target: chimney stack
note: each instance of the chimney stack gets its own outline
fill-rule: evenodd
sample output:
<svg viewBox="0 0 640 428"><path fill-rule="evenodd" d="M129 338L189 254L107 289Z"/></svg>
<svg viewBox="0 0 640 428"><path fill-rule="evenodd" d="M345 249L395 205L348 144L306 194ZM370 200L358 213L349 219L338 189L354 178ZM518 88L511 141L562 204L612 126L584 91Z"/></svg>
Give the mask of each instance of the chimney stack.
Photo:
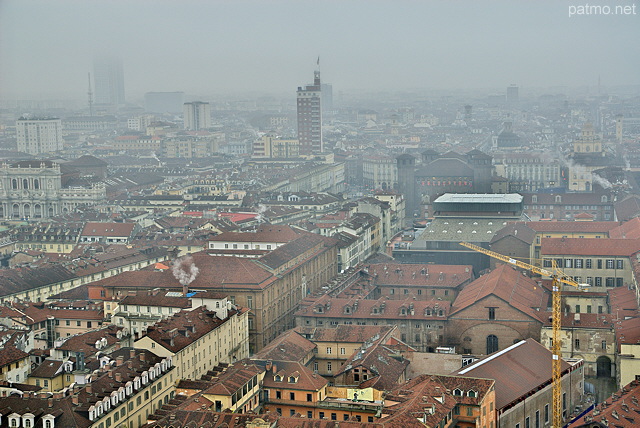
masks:
<svg viewBox="0 0 640 428"><path fill-rule="evenodd" d="M144 351L143 351L138 354L139 356L140 361L143 361L144 362L146 358Z"/></svg>
<svg viewBox="0 0 640 428"><path fill-rule="evenodd" d="M92 387L90 382L86 384L85 389L88 394L91 394L92 392Z"/></svg>
<svg viewBox="0 0 640 428"><path fill-rule="evenodd" d="M75 393L72 397L72 404L77 405L79 405L79 396L76 394Z"/></svg>
<svg viewBox="0 0 640 428"><path fill-rule="evenodd" d="M118 382L122 382L122 376L121 372L116 372L115 375L115 380Z"/></svg>
<svg viewBox="0 0 640 428"><path fill-rule="evenodd" d="M116 358L116 365L117 367L122 365L124 360L124 357L121 355Z"/></svg>

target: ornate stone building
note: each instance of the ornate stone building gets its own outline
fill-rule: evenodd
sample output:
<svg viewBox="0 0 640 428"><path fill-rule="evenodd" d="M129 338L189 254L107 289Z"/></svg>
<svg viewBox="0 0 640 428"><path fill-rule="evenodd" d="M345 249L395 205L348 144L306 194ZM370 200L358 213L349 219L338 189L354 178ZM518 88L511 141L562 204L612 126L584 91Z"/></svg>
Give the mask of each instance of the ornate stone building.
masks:
<svg viewBox="0 0 640 428"><path fill-rule="evenodd" d="M0 164L0 219L12 220L49 218L61 214L75 210L79 205L92 205L104 202L107 198L104 186L94 185L90 188L84 187L64 187L62 183L62 174L60 165L51 161L30 160L9 164Z"/></svg>

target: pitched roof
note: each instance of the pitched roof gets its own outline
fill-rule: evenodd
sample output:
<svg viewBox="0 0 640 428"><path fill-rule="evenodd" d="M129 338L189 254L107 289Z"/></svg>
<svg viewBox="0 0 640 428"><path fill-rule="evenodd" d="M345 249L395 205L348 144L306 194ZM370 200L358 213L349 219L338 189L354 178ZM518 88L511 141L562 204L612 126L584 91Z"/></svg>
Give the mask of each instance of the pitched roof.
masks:
<svg viewBox="0 0 640 428"><path fill-rule="evenodd" d="M327 380L299 362L285 361L273 361L270 366L268 362L265 367L267 371L263 380L263 387L273 389L273 388L313 391L318 391L329 383ZM276 381L276 376L280 376L281 381ZM290 377L294 378L292 383Z"/></svg>
<svg viewBox="0 0 640 428"><path fill-rule="evenodd" d="M567 238L543 238L541 241L541 255L566 255L597 256L617 256L628 257L640 250L640 240L632 239L613 239L609 238L599 239Z"/></svg>
<svg viewBox="0 0 640 428"><path fill-rule="evenodd" d="M8 345L0 349L0 368L7 365L24 359L29 357L29 354L21 350L14 346L9 346Z"/></svg>
<svg viewBox="0 0 640 428"><path fill-rule="evenodd" d="M130 237L137 223L111 223L91 222L87 222L81 233L82 236L93 236Z"/></svg>
<svg viewBox="0 0 640 428"><path fill-rule="evenodd" d="M640 381L636 380L625 386L603 402L596 404L594 409L569 425L570 428L585 427L605 427L609 426L619 428L634 428L640 426Z"/></svg>
<svg viewBox="0 0 640 428"><path fill-rule="evenodd" d="M30 377L51 378L55 377L58 372L64 363L64 361L58 360L54 360L46 359L35 369L31 372Z"/></svg>
<svg viewBox="0 0 640 428"><path fill-rule="evenodd" d="M363 299L359 296L354 298L333 298L327 294L315 300L303 302L307 307L302 306L295 316L303 316L327 318L343 318L347 317L357 319L376 319L387 320L391 319L398 320L445 320L449 312L450 302L438 300L414 300L410 294L403 300L387 300L383 298L376 300ZM323 307L320 312L319 307Z"/></svg>
<svg viewBox="0 0 640 428"><path fill-rule="evenodd" d="M106 339L106 348L114 345L121 340L117 338L117 332L122 330L124 328L113 325L108 325L106 327L90 331L85 333L63 338L64 342L55 348L58 350L74 352L84 352L86 358L97 353L100 349L96 345L99 340Z"/></svg>
<svg viewBox="0 0 640 428"><path fill-rule="evenodd" d="M252 356L252 360L266 360L289 361L302 361L318 346L304 337L295 330L288 330L271 341L268 345Z"/></svg>
<svg viewBox="0 0 640 428"><path fill-rule="evenodd" d="M511 346L502 351L496 352L457 371L452 374L495 380L496 402L497 411L509 404L551 382L552 374L552 352L533 339L527 339ZM569 369L570 365L562 359L562 372Z"/></svg>
<svg viewBox="0 0 640 428"><path fill-rule="evenodd" d="M619 226L609 231L609 237L612 238L640 239L640 218L636 217L627 221L623 223Z"/></svg>
<svg viewBox="0 0 640 428"><path fill-rule="evenodd" d="M526 223L527 226L537 232L566 232L605 233L618 226L618 223L613 221L598 221L591 222L577 221L532 221Z"/></svg>
<svg viewBox="0 0 640 428"><path fill-rule="evenodd" d="M381 286L399 286L440 287L453 288L457 287L473 278L473 270L471 265L450 265L416 264L380 263L367 265L368 274L375 277L375 284Z"/></svg>
<svg viewBox="0 0 640 428"><path fill-rule="evenodd" d="M517 309L535 319L539 319L539 313L535 308L546 308L548 297L536 281L524 275L507 264L501 264L488 274L482 276L464 287L459 293L452 305L451 316L472 305L488 296L493 295L498 297Z"/></svg>
<svg viewBox="0 0 640 428"><path fill-rule="evenodd" d="M181 350L195 342L205 335L217 328L239 312L235 310L229 310L227 319L221 320L217 317L215 312L207 310L204 305L191 311L183 310L174 314L168 318L158 322L152 326L148 327L146 333L139 340L147 337L174 353Z"/></svg>
<svg viewBox="0 0 640 428"><path fill-rule="evenodd" d="M248 359L244 359L229 366L221 373L216 378L212 379L215 383L204 391L203 394L230 396L240 389L252 378L265 370L261 367Z"/></svg>
<svg viewBox="0 0 640 428"><path fill-rule="evenodd" d="M496 232L493 236L490 242L492 244L508 236L514 237L527 244L531 245L535 239L536 231L531 228L526 225L528 224L517 222L519 223L511 223Z"/></svg>
<svg viewBox="0 0 640 428"><path fill-rule="evenodd" d="M385 337L395 328L392 326L379 326L339 325L334 328L306 327L296 327L296 331L314 343L321 342L357 343L362 344L375 337Z"/></svg>
<svg viewBox="0 0 640 428"><path fill-rule="evenodd" d="M615 210L617 218L623 221L631 219L640 215L640 196L636 195L630 195L623 200L615 202Z"/></svg>

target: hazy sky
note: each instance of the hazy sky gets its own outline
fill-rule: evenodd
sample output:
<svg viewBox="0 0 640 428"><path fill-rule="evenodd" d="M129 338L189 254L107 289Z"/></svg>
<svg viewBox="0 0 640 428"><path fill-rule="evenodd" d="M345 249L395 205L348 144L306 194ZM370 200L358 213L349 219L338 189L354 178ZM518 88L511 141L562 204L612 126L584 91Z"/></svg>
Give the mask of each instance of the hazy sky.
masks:
<svg viewBox="0 0 640 428"><path fill-rule="evenodd" d="M123 59L127 99L151 91L184 91L189 94L258 91L283 93L310 82L319 55L323 81L333 83L334 90L404 90L414 88L502 88L513 82L523 87L595 85L600 75L604 85L640 84L640 9L633 16L595 15L569 17L569 7L584 5L576 0L449 0L111 0L0 0L0 97L61 96L83 99L87 90L87 72L93 71L93 57L114 52ZM635 5L631 0L601 0L600 4L614 9L616 5Z"/></svg>

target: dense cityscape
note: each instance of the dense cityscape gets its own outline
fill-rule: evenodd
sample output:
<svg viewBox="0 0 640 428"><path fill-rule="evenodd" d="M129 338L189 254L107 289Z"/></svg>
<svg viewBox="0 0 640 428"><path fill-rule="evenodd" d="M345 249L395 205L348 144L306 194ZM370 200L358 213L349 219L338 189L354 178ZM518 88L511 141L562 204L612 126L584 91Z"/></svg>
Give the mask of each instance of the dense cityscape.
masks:
<svg viewBox="0 0 640 428"><path fill-rule="evenodd" d="M102 52L82 74L84 91L34 96L27 88L5 87L0 102L0 428L318 427L414 427L447 428L637 427L640 420L640 85L596 74L590 85L535 86L508 81L478 89L352 90L333 81L338 73L314 52L296 58L306 77L287 83L288 91L192 90L131 90L132 62L126 55Z"/></svg>

